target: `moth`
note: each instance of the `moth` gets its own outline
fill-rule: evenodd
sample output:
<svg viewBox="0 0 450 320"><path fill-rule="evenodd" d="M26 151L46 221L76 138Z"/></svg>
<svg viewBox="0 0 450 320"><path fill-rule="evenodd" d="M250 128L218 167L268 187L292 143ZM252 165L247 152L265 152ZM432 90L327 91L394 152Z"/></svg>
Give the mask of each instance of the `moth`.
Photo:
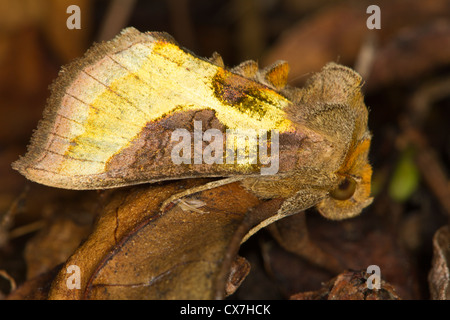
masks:
<svg viewBox="0 0 450 320"><path fill-rule="evenodd" d="M372 170L368 160L371 135L367 127L368 113L361 90L362 78L352 69L330 62L319 72L313 75L302 89L287 85L289 66L283 60L261 70L256 61L246 61L233 68L225 67L222 58L216 53L209 59L199 57L180 47L169 34L156 32L142 33L133 28L127 28L111 41L94 45L83 57L62 68L58 77L51 87L51 93L43 117L34 133L26 154L11 165L30 180L53 187L69 189L103 189L168 180L202 177L217 177L218 179L204 186L205 190L236 181L262 199L284 199L276 219L315 206L324 217L337 220L354 216L371 203L370 188ZM220 154L221 150L235 151L239 147L226 144L226 134L232 130L251 130L261 133L267 148L266 156L247 163L226 162L226 153ZM261 175L263 169L274 165L267 162L269 152L277 156L276 172ZM192 133L194 144L188 149L180 147L180 138L187 132ZM174 161L174 148L179 148L178 153L183 161ZM250 145L247 139L243 142L246 155L250 153ZM200 161L207 155L215 161ZM255 150L265 151L259 144ZM200 156L196 161L188 157ZM174 138L174 132L183 133ZM210 148L214 141L216 148Z"/></svg>

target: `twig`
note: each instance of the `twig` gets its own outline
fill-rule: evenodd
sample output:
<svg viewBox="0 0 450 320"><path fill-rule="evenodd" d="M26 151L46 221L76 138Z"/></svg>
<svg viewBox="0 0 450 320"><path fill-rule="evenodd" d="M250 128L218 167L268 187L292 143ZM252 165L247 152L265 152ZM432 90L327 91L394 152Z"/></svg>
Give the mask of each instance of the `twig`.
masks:
<svg viewBox="0 0 450 320"><path fill-rule="evenodd" d="M10 285L10 292L14 291L17 288L16 283L13 277L12 277L4 270L0 270L0 276L1 276L9 281Z"/></svg>
<svg viewBox="0 0 450 320"><path fill-rule="evenodd" d="M369 79L369 76L372 69L376 51L376 37L373 33L369 33L365 38L362 44L360 49L355 63L354 68L362 77L364 79Z"/></svg>

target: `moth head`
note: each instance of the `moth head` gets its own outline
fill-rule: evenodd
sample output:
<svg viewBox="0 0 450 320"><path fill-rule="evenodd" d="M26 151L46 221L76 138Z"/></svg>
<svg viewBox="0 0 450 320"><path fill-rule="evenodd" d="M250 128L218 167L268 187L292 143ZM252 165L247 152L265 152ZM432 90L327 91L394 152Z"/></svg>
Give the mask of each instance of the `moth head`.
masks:
<svg viewBox="0 0 450 320"><path fill-rule="evenodd" d="M337 174L337 182L332 190L330 190L328 196L317 205L317 208L324 217L334 220L340 220L353 217L359 215L363 209L372 203L373 199L370 195L371 187L371 181L372 169L367 158L370 141L370 135L356 146L346 158L343 165Z"/></svg>

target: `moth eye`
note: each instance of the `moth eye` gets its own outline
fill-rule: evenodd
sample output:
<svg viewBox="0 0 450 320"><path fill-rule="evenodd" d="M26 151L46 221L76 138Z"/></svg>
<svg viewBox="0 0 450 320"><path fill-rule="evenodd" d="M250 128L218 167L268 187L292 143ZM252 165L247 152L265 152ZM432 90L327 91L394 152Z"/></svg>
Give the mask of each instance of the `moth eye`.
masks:
<svg viewBox="0 0 450 320"><path fill-rule="evenodd" d="M332 197L337 200L346 200L352 197L356 189L356 181L350 177L346 177L339 185L337 188L330 192L331 197Z"/></svg>

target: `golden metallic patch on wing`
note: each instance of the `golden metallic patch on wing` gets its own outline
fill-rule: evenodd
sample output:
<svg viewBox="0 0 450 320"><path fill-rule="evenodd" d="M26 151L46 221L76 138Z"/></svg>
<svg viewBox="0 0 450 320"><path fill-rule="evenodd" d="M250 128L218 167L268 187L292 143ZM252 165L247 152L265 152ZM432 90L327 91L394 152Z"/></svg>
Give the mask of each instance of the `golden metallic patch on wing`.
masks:
<svg viewBox="0 0 450 320"><path fill-rule="evenodd" d="M277 129L281 131L287 131L291 124L286 118L284 111L282 109L290 103L287 99L276 92L259 83L247 79L239 75L237 75L223 69L218 69L212 81L212 86L215 97L227 105L229 110L235 109L242 114L263 122L270 123L270 128L264 127L268 129Z"/></svg>
<svg viewBox="0 0 450 320"><path fill-rule="evenodd" d="M132 140L136 139L144 126L150 121L154 121L166 114L191 110L211 109L216 111L217 117L227 128L277 129L281 131L286 130L291 126L282 109L289 101L269 88L231 73L207 61L198 58L186 52L173 43L162 39L157 41L146 43L137 43L126 50L114 55L107 55L97 63L98 67L91 67L83 71L83 77L91 81L95 98L90 104L88 115L83 124L84 131L71 140L71 144L65 154L66 158L93 161L88 165L80 161L63 161L59 170L68 175L77 173L92 174L104 172L105 168L103 164L129 145ZM242 89L242 98L238 101L223 101L212 88L220 79L228 92L232 92L237 96ZM112 79L101 72L106 66L116 70L119 77Z"/></svg>

